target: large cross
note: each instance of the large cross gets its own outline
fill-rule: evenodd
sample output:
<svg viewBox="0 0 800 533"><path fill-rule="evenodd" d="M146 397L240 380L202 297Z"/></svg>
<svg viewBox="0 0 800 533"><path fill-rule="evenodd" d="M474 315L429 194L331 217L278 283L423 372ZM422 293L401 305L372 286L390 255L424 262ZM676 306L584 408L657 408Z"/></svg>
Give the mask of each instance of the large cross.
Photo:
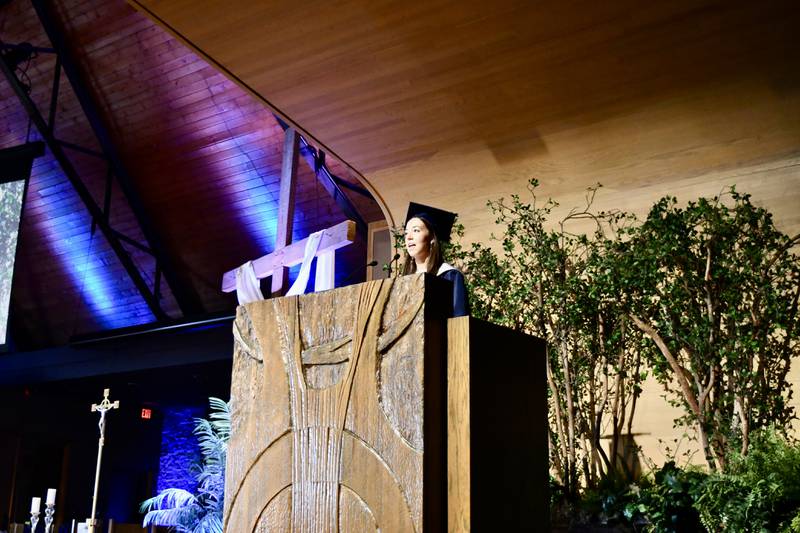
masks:
<svg viewBox="0 0 800 533"><path fill-rule="evenodd" d="M279 199L278 219L276 231L276 240L274 250L279 250L291 244L293 226L299 145L299 136L294 128L288 128L285 132L282 160ZM271 295L280 296L286 292L288 284L288 268L281 266L277 266L273 269L271 284Z"/></svg>
<svg viewBox="0 0 800 533"><path fill-rule="evenodd" d="M279 296L285 294L288 288L288 268L302 262L308 238L291 244L293 226L298 160L299 156L300 136L293 127L284 130L285 136L282 157L278 217L275 246L273 252L253 261L256 277L260 279L271 276L271 296ZM334 250L353 242L357 228L354 221L346 221L323 231L322 241L316 253L317 265L315 284L315 290L323 290L333 288L334 282ZM231 292L236 289L236 269L224 273L222 288L224 292Z"/></svg>
<svg viewBox="0 0 800 533"><path fill-rule="evenodd" d="M354 221L348 220L324 230L316 255L318 263L315 281L315 290L333 288L334 276L333 262L335 250L352 243L356 236L356 225ZM274 251L253 261L253 265L256 277L262 279L295 265L302 264L307 238ZM236 290L236 269L227 272L223 275L222 290L226 292L232 292ZM331 268L321 268L321 262L327 262ZM327 272L327 278L320 277Z"/></svg>

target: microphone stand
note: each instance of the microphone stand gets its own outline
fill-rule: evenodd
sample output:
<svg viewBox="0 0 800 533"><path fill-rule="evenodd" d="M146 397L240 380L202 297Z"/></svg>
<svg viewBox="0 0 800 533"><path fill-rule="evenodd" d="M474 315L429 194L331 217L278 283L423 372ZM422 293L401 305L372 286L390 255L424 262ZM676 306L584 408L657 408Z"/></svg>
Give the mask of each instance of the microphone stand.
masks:
<svg viewBox="0 0 800 533"><path fill-rule="evenodd" d="M392 276L393 271L397 271L399 267L395 266L394 268L392 265L396 265L401 256L397 252L389 263L383 265L383 270L387 271L389 277L393 277Z"/></svg>
<svg viewBox="0 0 800 533"><path fill-rule="evenodd" d="M368 267L373 267L378 265L378 260L372 260L372 261L353 270L343 281L341 285L344 286L349 281L357 274L364 270Z"/></svg>

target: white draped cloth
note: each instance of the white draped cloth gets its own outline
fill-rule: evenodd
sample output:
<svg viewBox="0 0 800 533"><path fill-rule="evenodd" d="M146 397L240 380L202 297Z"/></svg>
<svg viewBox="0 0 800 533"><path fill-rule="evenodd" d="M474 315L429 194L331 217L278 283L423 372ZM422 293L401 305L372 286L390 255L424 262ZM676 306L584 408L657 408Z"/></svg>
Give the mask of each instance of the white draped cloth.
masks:
<svg viewBox="0 0 800 533"><path fill-rule="evenodd" d="M310 276L311 265L315 257L317 257L317 263L315 281L315 291L327 290L333 288L334 271L335 265L333 252L327 252L318 257L317 255L324 231L319 231L312 234L307 238L304 252L304 256L300 271L295 281L286 294L288 296L305 294ZM260 283L255 274L252 260L236 269L236 285L237 297L240 305L264 299L260 289Z"/></svg>
<svg viewBox="0 0 800 533"><path fill-rule="evenodd" d="M304 294L306 290L309 281L311 265L316 255L323 236L323 231L318 231L308 236L305 248L303 261L298 276L286 295L287 296ZM317 267L319 269L319 261ZM317 291L320 289L315 287Z"/></svg>
<svg viewBox="0 0 800 533"><path fill-rule="evenodd" d="M264 299L260 289L260 283L255 274L252 260L247 262L236 270L236 287L238 302L242 305L255 301Z"/></svg>

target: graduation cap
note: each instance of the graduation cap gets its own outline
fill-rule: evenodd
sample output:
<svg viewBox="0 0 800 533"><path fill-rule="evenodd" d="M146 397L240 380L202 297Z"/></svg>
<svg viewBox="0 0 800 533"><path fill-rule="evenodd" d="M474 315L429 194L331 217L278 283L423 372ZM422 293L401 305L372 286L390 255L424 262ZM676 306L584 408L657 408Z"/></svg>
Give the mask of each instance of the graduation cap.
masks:
<svg viewBox="0 0 800 533"><path fill-rule="evenodd" d="M410 202L406 218L406 223L412 218L420 218L427 222L431 227L438 238L442 241L446 242L450 241L450 234L457 215L454 213L421 204Z"/></svg>

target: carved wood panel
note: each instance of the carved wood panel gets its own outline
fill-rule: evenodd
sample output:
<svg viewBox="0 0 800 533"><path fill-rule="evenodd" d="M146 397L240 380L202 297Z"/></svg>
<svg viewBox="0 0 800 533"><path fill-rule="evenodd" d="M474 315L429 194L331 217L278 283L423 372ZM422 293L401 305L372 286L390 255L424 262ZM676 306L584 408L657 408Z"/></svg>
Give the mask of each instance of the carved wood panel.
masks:
<svg viewBox="0 0 800 533"><path fill-rule="evenodd" d="M234 326L235 339L232 384L232 436L229 445L226 478L225 530L230 533L276 531L309 532L364 531L399 532L422 531L423 508L424 277L409 276L394 280L387 279L321 293L255 302L239 308Z"/></svg>

